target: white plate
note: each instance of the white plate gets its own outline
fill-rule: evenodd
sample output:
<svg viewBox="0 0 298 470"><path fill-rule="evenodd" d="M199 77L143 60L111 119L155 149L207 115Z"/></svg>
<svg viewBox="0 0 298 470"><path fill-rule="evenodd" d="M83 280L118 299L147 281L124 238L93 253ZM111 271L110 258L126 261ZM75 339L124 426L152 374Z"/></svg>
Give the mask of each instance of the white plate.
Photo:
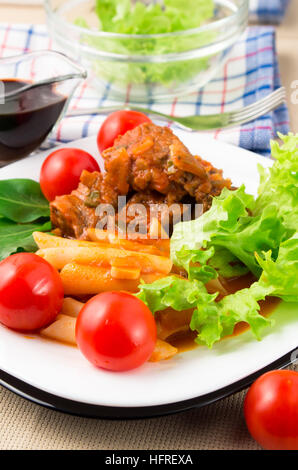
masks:
<svg viewBox="0 0 298 470"><path fill-rule="evenodd" d="M297 305L281 303L272 315L276 322L273 328L269 329L261 342L256 341L249 330L238 337L224 340L215 345L212 350L202 347L183 353L168 361L157 363L147 363L142 367L133 371L122 373L114 373L94 368L77 349L37 337L30 339L23 335L0 326L0 379L2 384L30 399L47 406L73 413L91 416L112 417L141 417L167 413L209 403L237 390L251 382L265 368L288 365L290 353L298 346L298 328ZM225 176L230 177L236 187L244 182L249 193L256 194L259 179L257 168L258 162L267 167L273 163L269 160L237 147L222 143L205 136L180 131L176 133L193 153L199 154L219 168L223 168ZM0 179L13 178L32 178L38 180L40 168L49 151L12 164L0 170ZM81 148L96 156L98 155L95 136L72 143L68 146Z"/></svg>

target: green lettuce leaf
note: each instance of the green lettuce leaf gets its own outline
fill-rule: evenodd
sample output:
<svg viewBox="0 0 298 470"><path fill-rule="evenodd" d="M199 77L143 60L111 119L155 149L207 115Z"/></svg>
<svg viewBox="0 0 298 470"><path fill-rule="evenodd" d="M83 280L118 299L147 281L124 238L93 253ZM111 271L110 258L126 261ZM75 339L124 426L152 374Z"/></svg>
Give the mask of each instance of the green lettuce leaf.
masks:
<svg viewBox="0 0 298 470"><path fill-rule="evenodd" d="M199 304L193 315L190 326L191 329L198 332L198 336L196 340L199 344L205 344L211 348L215 342L228 335L232 334L237 323L242 322L247 322L256 338L260 341L262 331L265 327L273 325L273 321L259 314L260 306L258 302L271 293L271 289L261 286L256 282L249 288L243 289L225 297L219 302L213 302L206 305Z"/></svg>
<svg viewBox="0 0 298 470"><path fill-rule="evenodd" d="M276 296L288 301L298 301L298 240L296 239L285 243L281 254L275 262L271 259L270 252L266 253L264 259L260 261L265 268L260 280L254 283L248 288L243 289L225 297L219 301L216 301L217 295L208 293L204 284L196 280L189 280L171 276L158 280L151 284L140 284L140 291L136 296L146 304L153 313L170 307L177 311L194 309L190 327L193 331L197 331L198 335L196 341L211 348L215 342L228 335L232 334L236 325L241 322L246 322L257 339L260 340L263 329L274 324L273 320L267 318L260 315L260 308L259 301L264 299L268 296ZM285 277L282 273L289 260L291 260L290 274L287 278L289 282L284 281Z"/></svg>
<svg viewBox="0 0 298 470"><path fill-rule="evenodd" d="M279 135L283 143L280 147L277 141L271 141L272 152L272 156L275 160L274 165L267 171L259 165L261 180L259 188L259 193L253 213L257 215L261 214L268 205L274 205L277 210L277 216L288 230L288 237L297 232L298 222L298 147L298 134L294 136L291 132L288 136Z"/></svg>
<svg viewBox="0 0 298 470"><path fill-rule="evenodd" d="M132 54L145 55L158 55L175 53L192 50L194 43L198 47L212 42L216 36L215 31L192 31L212 18L214 13L214 0L165 0L163 6L152 2L148 5L140 1L133 2L129 0L95 0L95 9L98 19L98 28L102 31L128 35L128 37L115 37L95 38L87 33L80 38L85 44L103 51L131 56ZM209 57L200 58L158 63L135 63L131 62L115 63L109 61L99 60L93 63L94 72L103 79L123 87L123 84L161 84L172 87L190 80L200 72L208 67ZM174 41L172 36L153 38L149 36L141 41L137 38L130 38L129 35L146 35L171 33L190 30L188 34L179 35ZM75 22L79 26L90 29L84 18L77 18Z"/></svg>
<svg viewBox="0 0 298 470"><path fill-rule="evenodd" d="M203 264L200 253L205 249L211 255L204 262L208 263L210 268L217 266L219 273L223 276L227 275L227 270L221 270L222 263L220 263L219 254L223 254L227 262L227 251L231 254L228 267L231 277L238 275L239 267L245 267L259 278L261 271L253 253L271 250L276 254L280 243L285 237L286 229L278 215L278 209L275 204L268 205L260 214L253 217L250 212L254 210L255 204L254 197L247 194L243 185L237 191L231 191L225 188L219 197L214 198L211 209L195 220L180 223L175 226L171 240L171 257L175 265L183 267L193 278L195 273L191 267L192 263L199 263ZM212 262L212 257L211 248L217 248L216 259ZM219 252L218 248L226 250Z"/></svg>
<svg viewBox="0 0 298 470"><path fill-rule="evenodd" d="M248 216L248 210L252 208L254 204L254 198L246 193L243 185L237 191L229 191L226 187L222 192L220 196L214 199L210 209L197 219L176 224L171 239L171 257L175 265L183 267L188 273L190 264L196 261L195 256L200 257L201 250L207 248L208 244L213 243L214 236L220 233L231 233L236 232L237 226L239 219Z"/></svg>
<svg viewBox="0 0 298 470"><path fill-rule="evenodd" d="M260 307L258 301L262 300L268 295L272 294L273 288L264 284L255 283L249 288L240 290L234 294L226 296L221 301L216 302L217 294L209 294L204 284L196 280L192 280L182 279L176 276L168 276L168 277L158 280L150 284L142 284L139 286L140 290L136 296L146 304L153 313L160 311L170 307L177 311L195 309L190 324L190 328L198 333L196 341L200 344L204 344L211 348L215 342L219 341L223 337L232 333L236 324L240 322L244 322L248 323L257 339L260 339L262 329L273 324L272 321L259 314Z"/></svg>
<svg viewBox="0 0 298 470"><path fill-rule="evenodd" d="M263 256L256 254L257 260L263 270L260 280L252 284L249 288L240 290L234 294L226 296L219 302L215 302L199 304L193 315L190 326L194 330L198 332L197 342L205 344L210 347L221 338L232 333L236 324L243 321L249 324L254 335L260 340L262 331L266 327L275 324L272 320L264 317L259 314L260 307L258 302L265 299L268 295L278 297L287 302L298 302L298 234L296 236L282 243L280 247L277 259L273 261L271 252L264 253Z"/></svg>
<svg viewBox="0 0 298 470"><path fill-rule="evenodd" d="M214 254L208 262L208 266L211 267L224 278L228 279L230 278L243 276L249 272L249 269L235 256L227 249L222 247L216 246L214 250Z"/></svg>
<svg viewBox="0 0 298 470"><path fill-rule="evenodd" d="M196 220L175 225L171 242L171 256L174 264L183 267L188 273L191 278L192 263L200 263L202 272L205 263L224 277L238 276L239 271L245 272L245 267L257 277L261 276L261 268L255 257L255 252L259 253L271 250L273 259L277 258L278 250L281 243L290 238L297 232L298 222L298 135L289 134L288 136L279 135L283 143L281 147L277 142L272 142L272 155L276 159L272 167L267 171L263 168L259 167L261 179L259 190L259 195L256 202L252 196L246 194L243 186L235 191L223 190L219 198L214 198L211 209ZM212 247L215 253L204 261L200 257L199 251L206 250L209 254Z"/></svg>
<svg viewBox="0 0 298 470"><path fill-rule="evenodd" d="M282 243L276 261L273 260L271 252L266 253L263 258L257 254L256 255L258 261L263 270L262 274L259 280L259 285L272 289L272 295L278 297L287 302L298 302L298 234L296 233L294 237Z"/></svg>
<svg viewBox="0 0 298 470"><path fill-rule="evenodd" d="M100 26L103 31L128 34L158 34L190 29L198 27L213 16L214 8L213 0L164 0L163 5L153 2L148 5L140 1L134 2L130 0L96 0L95 10L99 20Z"/></svg>
<svg viewBox="0 0 298 470"><path fill-rule="evenodd" d="M145 303L150 309L154 313L165 309L171 306L174 310L181 311L196 307L199 302L204 303L214 301L218 294L208 294L207 290L202 282L195 280L191 282L185 279L173 275L156 281L151 284L142 284L139 286L140 290L136 296Z"/></svg>

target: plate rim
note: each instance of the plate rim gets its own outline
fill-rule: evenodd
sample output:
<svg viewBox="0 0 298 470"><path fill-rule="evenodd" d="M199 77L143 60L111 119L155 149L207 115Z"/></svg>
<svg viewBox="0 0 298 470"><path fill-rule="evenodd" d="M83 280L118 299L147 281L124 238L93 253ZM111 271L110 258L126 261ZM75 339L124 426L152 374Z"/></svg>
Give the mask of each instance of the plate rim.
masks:
<svg viewBox="0 0 298 470"><path fill-rule="evenodd" d="M294 348L283 356L255 372L227 386L210 393L197 397L173 403L143 407L117 407L89 404L68 399L55 395L31 385L7 373L0 369L0 385L12 392L16 395L42 407L48 409L58 412L74 416L87 418L109 420L134 420L156 418L190 410L194 408L200 408L212 404L233 394L240 392L250 386L257 378L265 373L275 369L283 369L293 364L292 359L292 353L298 349Z"/></svg>

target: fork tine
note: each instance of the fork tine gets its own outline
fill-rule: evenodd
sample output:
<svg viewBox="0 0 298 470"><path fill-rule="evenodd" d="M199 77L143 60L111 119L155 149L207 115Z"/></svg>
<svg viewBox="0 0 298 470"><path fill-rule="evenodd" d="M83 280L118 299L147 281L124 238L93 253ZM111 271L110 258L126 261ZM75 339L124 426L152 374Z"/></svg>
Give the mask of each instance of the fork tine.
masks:
<svg viewBox="0 0 298 470"><path fill-rule="evenodd" d="M254 112L259 109L260 109L264 106L270 105L274 105L275 102L279 102L286 99L286 95L285 90L284 88L280 88L273 93L266 97L238 111L234 111L234 117L238 119L243 117L243 115L247 115L250 112Z"/></svg>
<svg viewBox="0 0 298 470"><path fill-rule="evenodd" d="M254 113L248 114L250 115L245 116L240 119L235 119L231 118L230 123L231 124L237 124L249 122L254 120L258 118L267 114L275 109L280 106L281 103L277 103L273 106L269 106L266 108L265 108L258 110Z"/></svg>
<svg viewBox="0 0 298 470"><path fill-rule="evenodd" d="M235 112L235 114L241 114L246 113L250 111L254 111L257 108L263 107L263 106L273 102L279 101L281 99L285 99L285 92L281 91L277 92L279 93L269 95L264 99L263 99L243 108L238 111Z"/></svg>
<svg viewBox="0 0 298 470"><path fill-rule="evenodd" d="M237 112L231 115L231 119L232 121L236 121L246 119L248 119L257 114L260 115L260 113L266 114L268 112L274 109L280 105L284 102L285 102L285 97L281 95L282 96L276 97L273 100L271 99L266 102L265 102L260 106L258 105L253 108L251 108L248 110L243 110L239 112Z"/></svg>
<svg viewBox="0 0 298 470"><path fill-rule="evenodd" d="M265 114L272 110L281 105L284 101L283 99L279 99L271 102L269 102L260 107L256 107L255 109L245 113L240 113L236 115L231 115L231 120L236 121L245 119L249 119L257 114L259 115L261 113Z"/></svg>
<svg viewBox="0 0 298 470"><path fill-rule="evenodd" d="M261 105L269 100L273 99L276 97L282 96L286 96L286 91L284 87L280 87L273 92L259 100L258 100L242 109L248 109L253 107L256 105Z"/></svg>
<svg viewBox="0 0 298 470"><path fill-rule="evenodd" d="M231 117L230 122L230 124L237 124L249 122L254 120L261 116L263 116L272 111L278 107L283 103L283 99L282 101L274 103L273 105L268 105L262 108L258 109L251 113L243 116L243 117L235 119L236 118Z"/></svg>
<svg viewBox="0 0 298 470"><path fill-rule="evenodd" d="M280 98L273 100L271 100L264 104L260 106L257 106L253 109L246 111L238 113L233 116L237 119L241 119L249 117L249 116L262 111L269 110L278 105L279 105L284 102L284 98L280 96Z"/></svg>
<svg viewBox="0 0 298 470"><path fill-rule="evenodd" d="M239 110L217 114L188 116L172 116L153 110L131 105L121 105L111 107L78 109L69 111L66 116L73 116L95 114L106 114L113 111L121 109L130 109L150 114L156 116L160 119L174 122L177 126L190 131L202 131L218 129L241 124L251 121L265 114L274 109L286 101L285 88L281 87L269 95L254 103Z"/></svg>
<svg viewBox="0 0 298 470"><path fill-rule="evenodd" d="M240 110L235 112L235 115L240 116L244 114L246 114L252 111L254 112L256 110L268 105L273 104L282 100L285 100L286 96L284 92L279 92L278 94L272 95L272 94L261 101L259 101Z"/></svg>

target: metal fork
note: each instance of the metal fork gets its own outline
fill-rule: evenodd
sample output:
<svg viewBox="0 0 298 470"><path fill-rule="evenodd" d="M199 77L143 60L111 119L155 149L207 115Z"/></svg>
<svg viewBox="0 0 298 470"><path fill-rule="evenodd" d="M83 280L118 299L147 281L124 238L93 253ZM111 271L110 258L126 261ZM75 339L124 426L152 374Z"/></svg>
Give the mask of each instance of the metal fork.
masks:
<svg viewBox="0 0 298 470"><path fill-rule="evenodd" d="M176 123L181 128L192 131L207 130L212 130L229 127L236 126L250 122L262 116L275 109L286 101L286 95L285 88L281 87L266 97L254 103L239 110L217 114L178 117L165 114L154 110L136 106L132 104L108 107L96 108L77 109L69 111L66 115L68 117L72 116L106 114L118 110L133 110L142 112L154 116L158 116L160 120Z"/></svg>

